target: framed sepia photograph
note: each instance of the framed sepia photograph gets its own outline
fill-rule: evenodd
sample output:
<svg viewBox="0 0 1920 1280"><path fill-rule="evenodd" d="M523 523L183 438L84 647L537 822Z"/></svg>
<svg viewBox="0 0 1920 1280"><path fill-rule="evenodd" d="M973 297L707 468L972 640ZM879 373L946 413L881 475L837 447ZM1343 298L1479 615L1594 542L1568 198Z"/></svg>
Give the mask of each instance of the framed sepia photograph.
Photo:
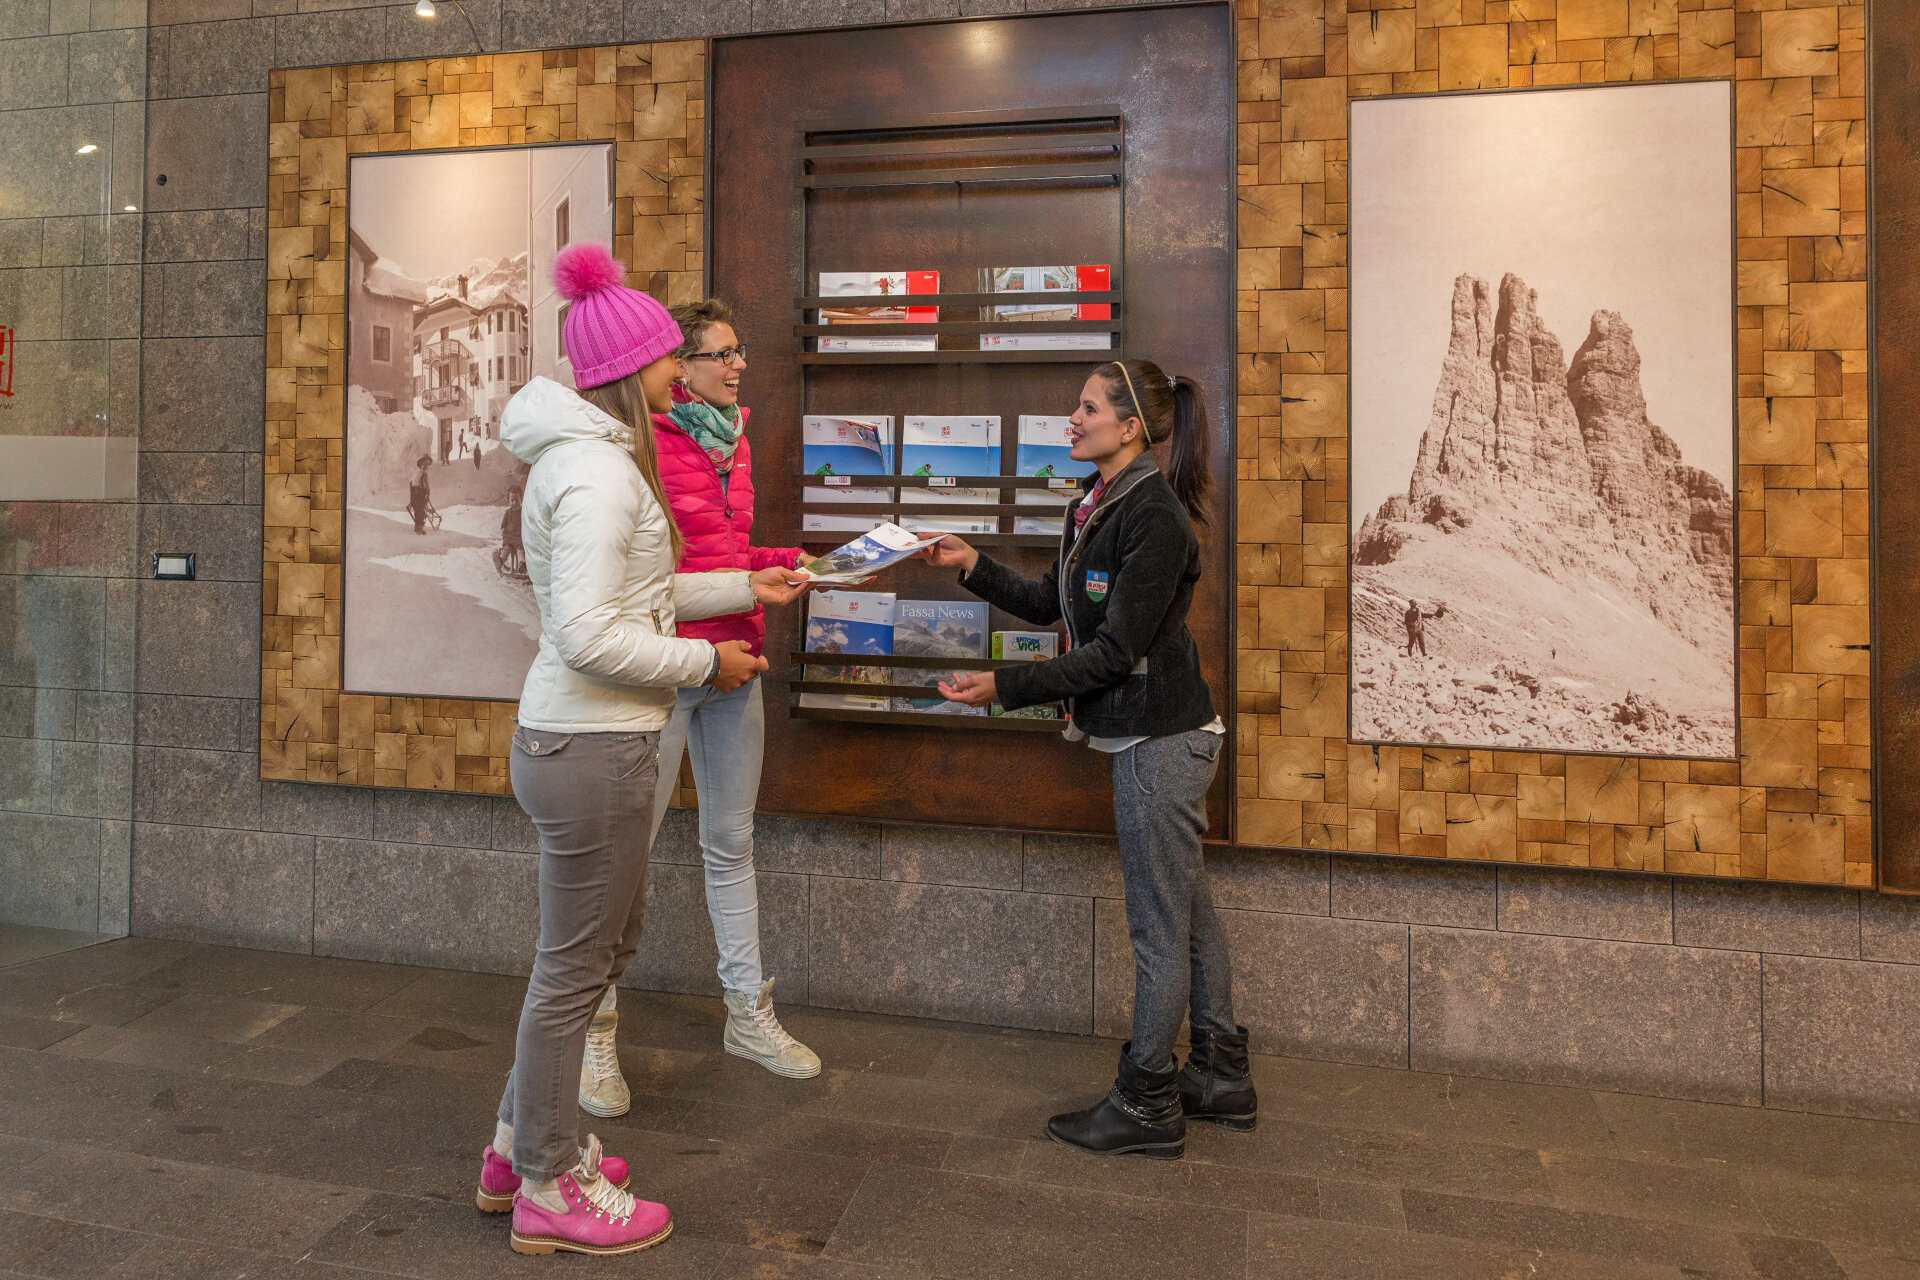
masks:
<svg viewBox="0 0 1920 1280"><path fill-rule="evenodd" d="M540 627L519 537L519 504L528 468L500 446L500 417L509 399L534 375L573 385L560 334L565 310L550 281L554 254L575 240L613 244L614 146L596 143L353 156L349 163L342 679L347 692L514 701L536 650Z"/></svg>
<svg viewBox="0 0 1920 1280"><path fill-rule="evenodd" d="M1736 756L1734 452L1736 442L1732 86L1717 80L1355 100L1350 115L1351 283L1350 726L1359 742L1726 759Z"/></svg>

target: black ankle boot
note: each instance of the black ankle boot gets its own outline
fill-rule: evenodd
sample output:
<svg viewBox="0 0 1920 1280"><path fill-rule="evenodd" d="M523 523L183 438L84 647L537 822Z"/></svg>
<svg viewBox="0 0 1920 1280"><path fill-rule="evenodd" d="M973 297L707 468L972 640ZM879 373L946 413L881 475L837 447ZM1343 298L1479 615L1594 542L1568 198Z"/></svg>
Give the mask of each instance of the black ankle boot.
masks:
<svg viewBox="0 0 1920 1280"><path fill-rule="evenodd" d="M1192 1031L1192 1050L1177 1079L1181 1108L1186 1117L1209 1121L1234 1130L1253 1130L1257 1119L1257 1096L1250 1075L1248 1057L1248 1031L1239 1026L1233 1035Z"/></svg>
<svg viewBox="0 0 1920 1280"><path fill-rule="evenodd" d="M1131 1042L1122 1049L1116 1082L1107 1097L1091 1108L1052 1117L1045 1130L1054 1140L1083 1151L1102 1154L1141 1153L1153 1158L1178 1159L1184 1152L1185 1122L1176 1084L1177 1073L1173 1066L1157 1072L1147 1072L1131 1061L1128 1052Z"/></svg>

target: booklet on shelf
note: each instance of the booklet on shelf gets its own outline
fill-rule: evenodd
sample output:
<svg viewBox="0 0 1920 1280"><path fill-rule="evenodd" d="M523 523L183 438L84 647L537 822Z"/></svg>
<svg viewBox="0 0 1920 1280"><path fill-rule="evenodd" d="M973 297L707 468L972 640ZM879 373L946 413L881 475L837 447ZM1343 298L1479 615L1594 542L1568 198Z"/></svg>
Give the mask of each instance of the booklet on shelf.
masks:
<svg viewBox="0 0 1920 1280"><path fill-rule="evenodd" d="M988 649L988 606L983 602L899 599L897 603L893 640L895 656L955 658L955 670L965 670L964 660L986 658ZM925 685L932 695L926 698L894 698L895 711L956 715L987 715L986 709L946 700L935 687L940 681L950 679L954 671L925 668L897 668L895 683Z"/></svg>
<svg viewBox="0 0 1920 1280"><path fill-rule="evenodd" d="M820 581L849 584L864 582L882 570L909 558L938 539L922 539L898 525L881 522L875 528L832 552L809 563L797 571Z"/></svg>
<svg viewBox="0 0 1920 1280"><path fill-rule="evenodd" d="M819 591L808 596L808 617L805 635L805 650L809 653L880 656L892 655L896 599L893 593L842 591ZM809 665L804 668L803 679L865 684L892 684L891 669L853 665ZM891 701L885 696L866 696L853 694L803 693L799 699L802 707L887 711Z"/></svg>
<svg viewBox="0 0 1920 1280"><path fill-rule="evenodd" d="M981 271L981 292L1002 293L1086 292L1111 290L1111 269L1109 264L988 268ZM981 350L1109 350L1112 336L1109 332L1038 334L993 333L980 335ZM1111 304L1060 302L998 303L988 309L990 319L1021 321L1086 321L1111 319Z"/></svg>
<svg viewBox="0 0 1920 1280"><path fill-rule="evenodd" d="M901 305L867 306L835 306L824 300L818 311L820 324L855 326L865 324L933 323L938 320L938 306L907 306L903 299L916 294L938 294L940 286L937 271L885 271L881 272L822 272L818 274L818 293L823 299L882 295L903 298ZM936 350L939 342L936 335L853 338L819 336L816 345L819 352L870 352Z"/></svg>
<svg viewBox="0 0 1920 1280"><path fill-rule="evenodd" d="M903 419L901 438L901 474L929 476L928 486L903 488L902 501L938 505L978 505L998 503L998 490L931 483L961 476L996 476L1000 474L1000 418L996 416L914 416ZM997 516L912 516L903 516L902 525L915 532L994 533L1000 528Z"/></svg>
<svg viewBox="0 0 1920 1280"><path fill-rule="evenodd" d="M1066 417L1021 415L1018 420L1015 470L1019 476L1048 479L1049 487L1045 489L1023 488L1017 491L1016 502L1020 505L1061 509L1079 493L1079 480L1090 468L1089 464L1071 459L1070 419ZM1061 518L1016 517L1014 529L1015 534L1058 536L1063 531Z"/></svg>
<svg viewBox="0 0 1920 1280"><path fill-rule="evenodd" d="M1001 631L992 632L991 655L994 660L1009 661L1042 661L1058 656L1059 633L1051 631ZM1022 718L1061 719L1059 704L1049 703L1008 711L997 702L990 706L990 715Z"/></svg>
<svg viewBox="0 0 1920 1280"><path fill-rule="evenodd" d="M893 501L892 488L854 487L852 477L890 475L893 471L893 417L845 417L810 415L803 417L803 470L821 481L803 488L803 503L885 503ZM882 518L864 515L809 511L802 516L804 531L867 531L885 522Z"/></svg>

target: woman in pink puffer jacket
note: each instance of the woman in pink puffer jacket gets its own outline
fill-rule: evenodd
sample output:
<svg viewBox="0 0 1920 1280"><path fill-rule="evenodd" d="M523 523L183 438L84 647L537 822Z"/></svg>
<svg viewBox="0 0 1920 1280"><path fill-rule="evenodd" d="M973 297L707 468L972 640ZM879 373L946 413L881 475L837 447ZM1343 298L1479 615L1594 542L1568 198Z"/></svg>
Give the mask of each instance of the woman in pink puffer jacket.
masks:
<svg viewBox="0 0 1920 1280"><path fill-rule="evenodd" d="M783 1031L769 999L773 981L762 972L753 852L754 818L763 758L764 716L760 682L755 679L726 694L710 688L683 689L661 738L654 822L657 831L679 772L683 750L690 754L699 798L699 829L708 906L718 948L727 1017L722 1047L788 1078L811 1078L822 1070L818 1056ZM750 446L744 431L750 411L738 401L746 357L725 302L712 299L673 309L685 339L678 349L673 411L653 416L661 481L685 544L677 569L684 573L721 569L793 568L812 559L798 548L755 547L750 542L754 505ZM617 1115L628 1109L628 1091L611 1048L614 1018L610 1000L601 1009L608 1053L588 1052L581 1092L582 1106L598 1115ZM757 605L748 612L681 622L676 634L685 638L745 641L757 657L765 641L764 611Z"/></svg>

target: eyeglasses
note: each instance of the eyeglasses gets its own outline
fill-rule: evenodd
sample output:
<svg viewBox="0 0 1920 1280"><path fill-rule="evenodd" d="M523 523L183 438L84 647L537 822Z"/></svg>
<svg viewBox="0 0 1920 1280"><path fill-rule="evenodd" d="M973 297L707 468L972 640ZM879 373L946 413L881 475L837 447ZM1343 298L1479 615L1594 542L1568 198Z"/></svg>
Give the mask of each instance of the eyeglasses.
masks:
<svg viewBox="0 0 1920 1280"><path fill-rule="evenodd" d="M713 360L725 365L733 364L736 360L743 365L747 360L747 348L744 343L733 346L710 352L696 352L688 355L686 359L696 359Z"/></svg>

